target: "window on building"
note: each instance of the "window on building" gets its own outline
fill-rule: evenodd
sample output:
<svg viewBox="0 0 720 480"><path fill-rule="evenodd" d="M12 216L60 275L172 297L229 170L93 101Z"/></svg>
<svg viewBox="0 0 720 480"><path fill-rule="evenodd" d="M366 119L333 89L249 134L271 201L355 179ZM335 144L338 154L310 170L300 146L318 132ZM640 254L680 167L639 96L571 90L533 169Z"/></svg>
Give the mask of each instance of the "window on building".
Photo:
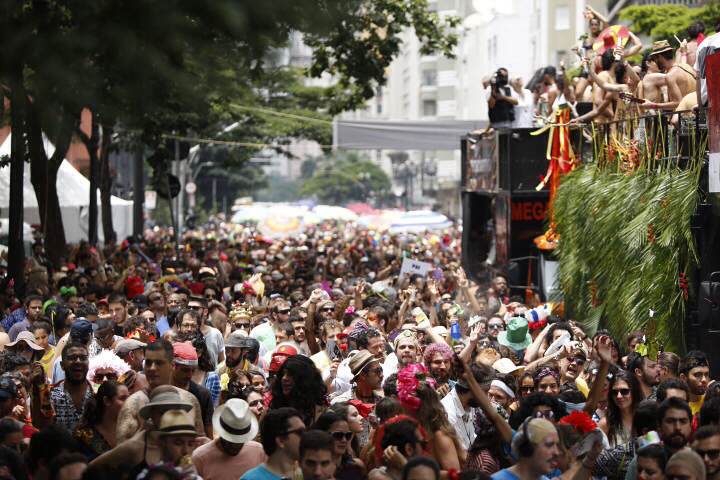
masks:
<svg viewBox="0 0 720 480"><path fill-rule="evenodd" d="M437 110L437 104L435 100L424 100L423 103L423 116L436 116Z"/></svg>
<svg viewBox="0 0 720 480"><path fill-rule="evenodd" d="M422 70L422 86L435 86L437 83L437 71L433 69Z"/></svg>
<svg viewBox="0 0 720 480"><path fill-rule="evenodd" d="M555 15L555 30L566 30L570 29L570 8L566 5L556 6Z"/></svg>

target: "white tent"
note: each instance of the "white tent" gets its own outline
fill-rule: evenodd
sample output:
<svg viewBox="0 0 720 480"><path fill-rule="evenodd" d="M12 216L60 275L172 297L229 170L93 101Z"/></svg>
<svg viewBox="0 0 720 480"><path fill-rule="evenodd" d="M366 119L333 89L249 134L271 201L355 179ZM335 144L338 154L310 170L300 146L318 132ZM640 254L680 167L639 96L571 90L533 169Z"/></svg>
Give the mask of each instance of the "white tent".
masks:
<svg viewBox="0 0 720 480"><path fill-rule="evenodd" d="M71 243L76 243L88 237L88 226L90 182L66 160L63 160L57 175L57 190L65 232L66 240ZM113 196L111 200L114 230L120 240L132 233L132 202ZM24 175L24 221L31 224L41 224L37 201L30 177L30 165L26 163ZM8 217L10 186L10 166L0 168L0 217ZM5 141L0 147L0 156L9 156L11 152L11 135ZM99 241L103 241L103 234L101 226L102 216L100 205L100 195L97 191ZM53 153L55 148L48 140L44 139L46 152L49 158Z"/></svg>

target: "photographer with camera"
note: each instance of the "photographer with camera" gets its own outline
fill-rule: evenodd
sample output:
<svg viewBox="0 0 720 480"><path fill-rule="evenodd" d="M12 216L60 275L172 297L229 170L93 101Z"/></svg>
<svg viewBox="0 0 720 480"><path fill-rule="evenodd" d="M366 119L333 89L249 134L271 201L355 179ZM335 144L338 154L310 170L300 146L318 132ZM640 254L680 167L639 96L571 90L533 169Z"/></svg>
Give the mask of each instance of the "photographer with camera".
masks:
<svg viewBox="0 0 720 480"><path fill-rule="evenodd" d="M486 92L486 96L488 103L488 113L491 127L496 128L511 128L515 117L514 106L519 103L512 89L509 85L509 75L507 69L503 68L499 68L491 77L490 84Z"/></svg>

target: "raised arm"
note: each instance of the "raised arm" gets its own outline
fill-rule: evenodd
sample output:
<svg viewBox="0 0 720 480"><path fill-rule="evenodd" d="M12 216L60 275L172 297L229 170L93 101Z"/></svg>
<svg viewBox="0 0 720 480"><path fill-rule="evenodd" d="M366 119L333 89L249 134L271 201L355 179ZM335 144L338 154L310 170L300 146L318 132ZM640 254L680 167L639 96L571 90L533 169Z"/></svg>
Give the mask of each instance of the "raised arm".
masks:
<svg viewBox="0 0 720 480"><path fill-rule="evenodd" d="M627 42L632 44L632 46L625 50L622 57L627 57L632 56L640 52L643 46L642 42L636 35L629 31L629 36L630 40Z"/></svg>

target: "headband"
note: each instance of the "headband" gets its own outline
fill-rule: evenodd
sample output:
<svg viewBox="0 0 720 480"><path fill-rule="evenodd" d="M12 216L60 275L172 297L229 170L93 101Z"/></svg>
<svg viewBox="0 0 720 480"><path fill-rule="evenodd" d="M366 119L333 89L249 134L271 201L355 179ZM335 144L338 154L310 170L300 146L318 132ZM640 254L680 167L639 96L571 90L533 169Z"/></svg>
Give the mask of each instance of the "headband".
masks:
<svg viewBox="0 0 720 480"><path fill-rule="evenodd" d="M514 399L515 397L515 393L509 387L507 384L500 380L494 379L491 383L491 387L493 387L497 388L505 393L509 398Z"/></svg>
<svg viewBox="0 0 720 480"><path fill-rule="evenodd" d="M533 380L537 383L543 378L547 376L553 376L559 385L559 375L557 371L548 367L543 367L535 374Z"/></svg>

